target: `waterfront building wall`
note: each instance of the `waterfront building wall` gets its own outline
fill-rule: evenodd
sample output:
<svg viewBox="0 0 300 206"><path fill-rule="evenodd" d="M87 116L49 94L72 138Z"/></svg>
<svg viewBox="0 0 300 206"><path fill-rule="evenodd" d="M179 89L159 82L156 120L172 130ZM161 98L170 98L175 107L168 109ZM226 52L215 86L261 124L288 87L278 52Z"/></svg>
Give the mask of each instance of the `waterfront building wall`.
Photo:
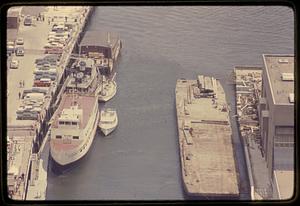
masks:
<svg viewBox="0 0 300 206"><path fill-rule="evenodd" d="M290 100L290 95L294 95L294 79L284 80L283 77L283 73L287 73L294 74L294 55L283 55L277 54L273 55L269 54L264 54L263 59L264 63L262 79L262 95L259 101L258 109L262 140L262 145L268 169L268 175L272 181L273 187L279 190L276 186L276 179L274 175L276 171L293 171L294 169L294 102Z"/></svg>

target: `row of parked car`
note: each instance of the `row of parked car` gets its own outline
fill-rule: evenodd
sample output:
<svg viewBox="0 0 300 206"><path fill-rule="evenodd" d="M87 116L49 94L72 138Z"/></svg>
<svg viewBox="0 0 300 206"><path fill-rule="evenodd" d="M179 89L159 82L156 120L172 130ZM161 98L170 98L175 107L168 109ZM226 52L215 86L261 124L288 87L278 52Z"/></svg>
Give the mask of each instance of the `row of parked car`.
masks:
<svg viewBox="0 0 300 206"><path fill-rule="evenodd" d="M22 98L23 99L22 103L16 112L17 116L17 119L28 120L38 120L41 111L45 100L46 95L52 82L56 80L57 76L57 70L56 70L58 63L59 65L60 57L57 55L46 55L45 57L36 59L35 62L34 77L34 81L32 89L26 89L23 91Z"/></svg>
<svg viewBox="0 0 300 206"><path fill-rule="evenodd" d="M68 44L70 40L71 34L72 25L67 25L63 22L61 23L57 23L53 24L52 28L48 35L48 43L44 46L45 52L45 53L50 54L62 54L63 52L64 47Z"/></svg>
<svg viewBox="0 0 300 206"><path fill-rule="evenodd" d="M41 92L27 92L23 97L23 101L22 103L16 111L17 119L26 120L37 120L40 112L41 112L43 104L44 104L45 94Z"/></svg>
<svg viewBox="0 0 300 206"><path fill-rule="evenodd" d="M23 38L19 38L14 41L16 42L12 41L8 41L7 44L7 53L9 56L13 54L14 52L16 56L24 56L25 51L24 48L24 42Z"/></svg>
<svg viewBox="0 0 300 206"><path fill-rule="evenodd" d="M36 59L35 64L36 64L36 68L34 70L34 86L41 87L49 87L51 84L51 82L56 80L57 78L57 67L59 63L60 57L60 56L51 54L44 57L45 58Z"/></svg>

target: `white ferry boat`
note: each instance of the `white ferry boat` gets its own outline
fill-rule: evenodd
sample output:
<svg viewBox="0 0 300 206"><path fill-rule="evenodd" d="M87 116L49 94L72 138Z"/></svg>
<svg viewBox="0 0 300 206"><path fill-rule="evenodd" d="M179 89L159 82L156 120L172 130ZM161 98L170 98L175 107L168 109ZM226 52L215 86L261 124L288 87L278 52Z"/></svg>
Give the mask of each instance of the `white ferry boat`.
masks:
<svg viewBox="0 0 300 206"><path fill-rule="evenodd" d="M71 67L71 74L67 80L66 90L62 97L61 101L52 119L50 146L50 153L53 160L60 166L65 166L82 158L88 151L93 141L99 120L99 113L98 98L95 94L95 91L98 85L98 77L94 60L90 58L78 58Z"/></svg>
<svg viewBox="0 0 300 206"><path fill-rule="evenodd" d="M100 114L100 119L99 126L101 130L104 134L106 136L112 132L117 126L118 123L118 119L116 110L109 108L102 110Z"/></svg>
<svg viewBox="0 0 300 206"><path fill-rule="evenodd" d="M94 95L89 94L69 93L65 93L62 97L61 103L53 116L51 128L50 151L51 156L53 160L61 166L65 166L78 160L84 156L88 151L94 139L99 119L99 113L97 97Z"/></svg>

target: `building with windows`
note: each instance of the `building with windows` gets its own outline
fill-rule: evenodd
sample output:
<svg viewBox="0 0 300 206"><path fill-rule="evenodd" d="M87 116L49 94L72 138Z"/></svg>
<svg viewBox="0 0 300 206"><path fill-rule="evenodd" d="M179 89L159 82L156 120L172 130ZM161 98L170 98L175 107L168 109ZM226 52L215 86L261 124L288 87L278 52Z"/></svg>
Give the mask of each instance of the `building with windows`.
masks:
<svg viewBox="0 0 300 206"><path fill-rule="evenodd" d="M267 164L269 177L272 180L273 190L276 199L287 199L292 196L294 184L284 184L287 182L293 183L294 171L294 55L281 55L265 54L263 57L264 65L262 77L262 95L259 101L259 107L258 105L263 151Z"/></svg>

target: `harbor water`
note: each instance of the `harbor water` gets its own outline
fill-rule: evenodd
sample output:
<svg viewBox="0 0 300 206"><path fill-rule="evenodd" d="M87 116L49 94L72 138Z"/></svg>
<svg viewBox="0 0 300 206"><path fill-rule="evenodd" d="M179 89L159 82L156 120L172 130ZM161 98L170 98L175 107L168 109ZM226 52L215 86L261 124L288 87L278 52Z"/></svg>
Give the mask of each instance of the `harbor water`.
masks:
<svg viewBox="0 0 300 206"><path fill-rule="evenodd" d="M234 112L234 88L231 81L230 75L234 67L244 65L263 66L262 54L294 54L294 15L291 8L280 6L224 7L219 6L165 7L118 7L97 7L87 28L88 30L113 31L120 33L123 46L117 65L117 74L116 78L118 86L117 94L112 100L100 106L117 108L119 124L116 130L106 138L98 131L88 154L72 169L60 175L56 175L49 171L48 177L47 200L181 200L185 198L182 191L175 103L175 87L177 78L184 78L195 79L198 73L219 78L224 87L229 102ZM244 154L234 118L232 118L234 137L233 141L241 184L241 192L247 193L248 182ZM248 198L244 193L241 198Z"/></svg>

